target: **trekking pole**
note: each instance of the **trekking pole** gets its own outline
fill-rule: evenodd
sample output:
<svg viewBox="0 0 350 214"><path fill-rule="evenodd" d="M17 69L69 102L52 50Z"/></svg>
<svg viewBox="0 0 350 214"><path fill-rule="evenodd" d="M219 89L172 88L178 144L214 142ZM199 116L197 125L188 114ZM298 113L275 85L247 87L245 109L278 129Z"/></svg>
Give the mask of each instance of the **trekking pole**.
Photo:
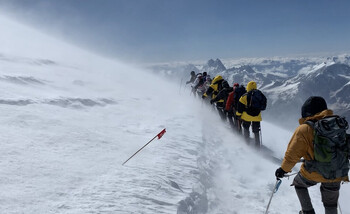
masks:
<svg viewBox="0 0 350 214"><path fill-rule="evenodd" d="M142 147L129 158L121 165L123 165L127 162L133 157L140 151L145 147L157 137L158 137L159 140L162 136L163 136L166 131L165 127L162 131L153 138L146 144Z"/></svg>
<svg viewBox="0 0 350 214"><path fill-rule="evenodd" d="M181 90L182 86L183 78L181 78L180 88L179 91L180 96L181 94Z"/></svg>
<svg viewBox="0 0 350 214"><path fill-rule="evenodd" d="M238 130L241 135L242 133L242 124L240 123L242 123L240 119L237 119L238 121L237 125L238 123Z"/></svg>
<svg viewBox="0 0 350 214"><path fill-rule="evenodd" d="M342 212L339 200L338 201L338 209L340 214L342 214ZM342 182L341 185L345 183L343 182Z"/></svg>
<svg viewBox="0 0 350 214"><path fill-rule="evenodd" d="M339 213L342 214L342 212L339 201L338 200L338 205Z"/></svg>
<svg viewBox="0 0 350 214"><path fill-rule="evenodd" d="M267 214L269 209L270 204L272 200L274 193L276 193L278 191L280 184L281 186L282 180L278 178L277 179L277 180L275 184L274 188L271 194L271 196L266 209L265 214Z"/></svg>

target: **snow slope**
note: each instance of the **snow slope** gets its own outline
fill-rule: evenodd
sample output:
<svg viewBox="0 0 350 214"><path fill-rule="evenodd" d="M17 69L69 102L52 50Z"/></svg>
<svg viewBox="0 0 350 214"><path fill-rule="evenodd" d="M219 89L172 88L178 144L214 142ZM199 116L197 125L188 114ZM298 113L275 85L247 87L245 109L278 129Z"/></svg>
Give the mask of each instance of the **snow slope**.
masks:
<svg viewBox="0 0 350 214"><path fill-rule="evenodd" d="M194 213L264 213L275 181L274 173L278 165L248 146L221 121L216 112L189 95L188 89L162 79L138 68L102 58L58 41L12 21L0 16L1 38L6 39L7 43L0 43L0 100L1 120L0 175L0 203L1 213L47 214L52 213ZM289 186L291 180L284 179L271 204L270 213L298 213L299 205L293 188ZM263 143L274 151L275 156L282 157L291 133L266 122L262 122ZM126 159L164 128L168 129L163 138L154 141L125 165L121 165ZM350 205L346 203L350 193L349 184L342 186L340 202L344 213L350 213ZM316 211L322 212L319 190L315 187L310 189Z"/></svg>

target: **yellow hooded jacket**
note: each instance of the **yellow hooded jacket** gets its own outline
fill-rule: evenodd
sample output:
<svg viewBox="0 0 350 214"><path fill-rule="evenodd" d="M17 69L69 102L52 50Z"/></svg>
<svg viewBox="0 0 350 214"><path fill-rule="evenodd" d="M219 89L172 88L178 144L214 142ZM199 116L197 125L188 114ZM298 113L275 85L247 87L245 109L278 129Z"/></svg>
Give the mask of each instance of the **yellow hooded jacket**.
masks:
<svg viewBox="0 0 350 214"><path fill-rule="evenodd" d="M306 160L314 160L314 148L313 143L314 133L312 128L308 125L303 123L308 120L319 120L324 117L333 115L332 110L325 110L313 116L299 119L300 126L296 129L288 145L281 167L285 172L290 172L297 162L302 158ZM317 172L308 172L305 168L304 163L300 167L300 172L302 176L309 180L317 182L330 182L349 181L348 176L332 180L326 179L320 174Z"/></svg>
<svg viewBox="0 0 350 214"><path fill-rule="evenodd" d="M213 79L211 84L207 90L203 95L205 97L206 97L211 94L211 99L214 99L217 95L219 91L219 83L220 85L223 79L222 76L219 75L217 76ZM216 102L224 102L224 100L222 99L218 101Z"/></svg>
<svg viewBox="0 0 350 214"><path fill-rule="evenodd" d="M250 81L247 85L246 90L247 88L247 93L244 94L244 96L243 94L239 100L238 106L237 108L236 115L241 117L242 120L247 121L252 121L257 122L262 121L261 112L260 112L258 116L253 116L249 115L246 111L243 110L247 108L247 94L248 92L257 88L256 82L252 81Z"/></svg>

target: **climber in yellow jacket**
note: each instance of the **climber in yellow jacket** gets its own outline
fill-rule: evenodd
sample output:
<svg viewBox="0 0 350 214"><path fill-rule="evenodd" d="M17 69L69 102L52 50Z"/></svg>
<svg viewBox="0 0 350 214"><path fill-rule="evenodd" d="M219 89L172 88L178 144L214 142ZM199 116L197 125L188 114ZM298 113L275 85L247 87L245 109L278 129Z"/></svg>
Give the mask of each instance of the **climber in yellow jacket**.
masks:
<svg viewBox="0 0 350 214"><path fill-rule="evenodd" d="M210 100L213 101L219 93L223 88L222 82L226 82L222 77L221 75L217 75L212 81L211 84L207 90L202 96L203 99L205 99L210 96ZM223 120L226 120L226 115L224 111L224 99L218 99L220 100L215 100L217 110L220 116ZM213 104L213 102L209 102L211 103L209 104Z"/></svg>
<svg viewBox="0 0 350 214"><path fill-rule="evenodd" d="M243 94L239 100L237 108L236 115L241 122L242 120L242 125L244 129L244 135L248 143L249 141L249 134L250 136L249 130L251 124L252 126L252 130L255 136L255 142L256 146L260 146L260 121L262 121L261 113L260 109L259 111L251 111L248 107L248 93L253 90L257 90L257 85L255 81L250 81L247 85L246 90L247 88L247 93Z"/></svg>
<svg viewBox="0 0 350 214"><path fill-rule="evenodd" d="M207 90L202 96L203 99L207 98L209 95L211 99L214 99L217 95L222 89L222 83L224 80L221 75L217 75L212 81L211 84ZM221 104L223 108L223 104L224 100L222 99L218 101L217 102L217 107L218 105L220 106Z"/></svg>
<svg viewBox="0 0 350 214"><path fill-rule="evenodd" d="M314 150L314 129L307 124L306 121L313 121L315 122L323 118L328 117L333 115L333 111L328 109L327 106L326 101L321 97L314 96L307 99L302 107L302 117L299 121L300 126L295 131L288 145L281 167L276 170L275 174L277 178L282 178L286 173L291 171L294 166L303 158L307 162L315 159ZM316 185L317 183L321 183L320 189L321 191L322 201L324 205L326 214L332 214L337 213L337 206L341 181L349 181L348 176L338 177L334 179L325 179L319 172L310 170L307 169L306 163L303 163L300 168L299 172L295 178L292 185L294 186L302 208L301 214L315 214L307 188Z"/></svg>

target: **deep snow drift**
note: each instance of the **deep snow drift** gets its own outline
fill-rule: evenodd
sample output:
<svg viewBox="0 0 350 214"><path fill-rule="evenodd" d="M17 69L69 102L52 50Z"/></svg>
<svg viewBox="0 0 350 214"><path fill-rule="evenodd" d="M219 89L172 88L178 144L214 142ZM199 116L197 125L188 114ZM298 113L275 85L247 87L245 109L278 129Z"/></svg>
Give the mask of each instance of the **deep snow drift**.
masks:
<svg viewBox="0 0 350 214"><path fill-rule="evenodd" d="M220 120L216 112L189 95L189 90L177 83L170 83L141 69L104 59L55 40L0 16L1 38L4 42L0 43L0 107L1 111L0 186L0 201L1 213L142 213L264 213L275 181L274 172L279 165L250 148ZM297 213L300 208L293 188L289 186L292 180L285 179L272 201L270 213ZM263 143L274 151L275 156L282 157L291 133L266 122L262 122ZM162 139L154 141L125 165L121 165L127 158L164 128L168 129ZM346 203L350 195L350 187L346 184L342 186L340 202L343 213L350 213L350 205ZM322 213L319 189L315 187L310 189L316 211Z"/></svg>

